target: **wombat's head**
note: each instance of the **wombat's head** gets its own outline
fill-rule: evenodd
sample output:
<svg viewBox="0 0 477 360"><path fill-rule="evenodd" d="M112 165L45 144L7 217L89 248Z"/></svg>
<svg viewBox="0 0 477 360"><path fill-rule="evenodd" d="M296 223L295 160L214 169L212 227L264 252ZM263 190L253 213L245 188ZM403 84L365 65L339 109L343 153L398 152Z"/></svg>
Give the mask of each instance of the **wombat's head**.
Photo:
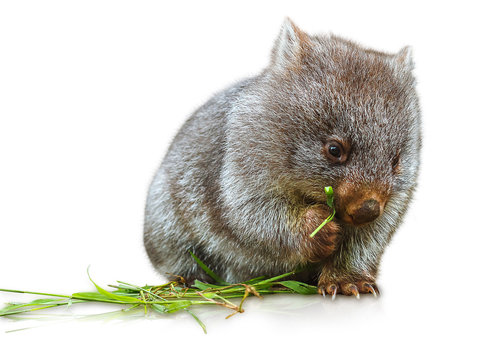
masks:
<svg viewBox="0 0 477 360"><path fill-rule="evenodd" d="M388 209L388 213L394 211L392 206L385 206L394 200L407 202L415 184L419 162L420 137L419 108L412 71L413 66L409 48L404 48L396 54L387 54L364 48L352 42L333 36L310 36L298 29L291 21L286 20L274 47L270 65L263 74L264 84L263 102L264 114L273 129L268 136L286 157L286 169L280 169L281 185L293 189L293 194L307 203L325 202L323 187L331 185L334 189L338 217L344 222L359 225L371 222Z"/></svg>

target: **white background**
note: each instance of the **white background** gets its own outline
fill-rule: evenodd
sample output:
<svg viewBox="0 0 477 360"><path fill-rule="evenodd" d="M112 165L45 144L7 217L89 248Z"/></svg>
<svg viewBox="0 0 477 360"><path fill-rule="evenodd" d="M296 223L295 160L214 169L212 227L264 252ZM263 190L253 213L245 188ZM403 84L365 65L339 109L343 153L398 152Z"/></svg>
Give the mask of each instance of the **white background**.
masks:
<svg viewBox="0 0 477 360"><path fill-rule="evenodd" d="M132 356L136 358L197 356L219 358L226 356L250 357L297 356L344 358L475 358L476 288L475 190L476 78L475 12L467 2L367 1L247 1L233 2L201 2L93 1L24 1L0 2L0 287L63 293L91 290L85 271L89 263L94 280L104 285L119 280L140 284L157 284L163 280L153 271L142 247L142 221L147 188L173 136L187 116L215 92L244 77L258 73L267 63L272 44L286 15L308 33L334 32L379 50L395 52L407 44L413 47L423 118L424 140L420 186L407 217L384 256L379 281L382 297L339 298L334 302L317 297L276 297L248 302L245 313L224 321L227 311L199 311L210 332L206 336L187 314L164 319L138 317L133 320L67 320L76 314L73 310L53 312L72 315L64 321L27 322L33 329L10 333L4 331L26 327L25 323L0 318L0 338L2 357L10 351L21 357L48 354L52 358L79 358L90 355ZM1 293L0 302L23 298ZM97 307L83 306L82 313L97 312Z"/></svg>

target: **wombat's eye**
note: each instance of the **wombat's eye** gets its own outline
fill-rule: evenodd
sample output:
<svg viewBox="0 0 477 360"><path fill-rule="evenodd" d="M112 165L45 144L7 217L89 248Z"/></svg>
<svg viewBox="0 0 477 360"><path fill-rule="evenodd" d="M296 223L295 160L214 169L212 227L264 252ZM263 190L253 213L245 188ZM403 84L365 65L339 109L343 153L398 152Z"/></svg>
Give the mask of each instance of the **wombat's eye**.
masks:
<svg viewBox="0 0 477 360"><path fill-rule="evenodd" d="M330 141L325 144L324 151L326 155L332 162L337 163L342 163L346 161L347 155L342 144L341 144L337 141L333 140L331 141Z"/></svg>
<svg viewBox="0 0 477 360"><path fill-rule="evenodd" d="M341 155L341 151L339 147L335 145L330 145L328 149L328 152L334 157L339 158Z"/></svg>

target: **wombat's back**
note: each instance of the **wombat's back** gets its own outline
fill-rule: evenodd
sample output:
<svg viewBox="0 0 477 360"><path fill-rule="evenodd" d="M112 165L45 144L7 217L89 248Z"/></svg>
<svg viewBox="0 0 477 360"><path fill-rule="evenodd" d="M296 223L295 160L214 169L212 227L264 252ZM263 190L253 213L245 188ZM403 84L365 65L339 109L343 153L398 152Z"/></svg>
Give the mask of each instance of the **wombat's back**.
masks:
<svg viewBox="0 0 477 360"><path fill-rule="evenodd" d="M230 237L221 219L222 209L219 201L220 187L220 176L223 164L227 115L234 103L251 80L245 80L218 94L196 111L184 124L172 142L168 151L150 186L146 206L144 236L145 247L151 261L158 272L184 276L185 278L196 277L199 269L189 253L190 250L219 273L225 270L217 268L217 264L223 264L220 254L227 254L228 247L226 239ZM238 249L229 249L232 253Z"/></svg>

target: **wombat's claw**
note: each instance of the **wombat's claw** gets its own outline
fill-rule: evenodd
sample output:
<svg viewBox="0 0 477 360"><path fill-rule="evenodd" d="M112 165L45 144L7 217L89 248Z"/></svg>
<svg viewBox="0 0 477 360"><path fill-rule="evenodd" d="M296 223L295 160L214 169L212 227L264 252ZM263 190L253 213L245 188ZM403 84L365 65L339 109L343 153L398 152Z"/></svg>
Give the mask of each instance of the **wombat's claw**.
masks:
<svg viewBox="0 0 477 360"><path fill-rule="evenodd" d="M349 290L351 293L352 294L358 299L360 298L359 291L356 285L353 284L349 286Z"/></svg>
<svg viewBox="0 0 477 360"><path fill-rule="evenodd" d="M368 283L364 283L362 287L364 287L362 288L368 292L368 293L372 293L376 298L379 293L379 291L377 287L378 286Z"/></svg>
<svg viewBox="0 0 477 360"><path fill-rule="evenodd" d="M323 285L318 287L318 293L326 297L326 294L332 295L332 300L334 300L338 291L338 286L334 284L329 284L331 285L325 286Z"/></svg>
<svg viewBox="0 0 477 360"><path fill-rule="evenodd" d="M335 285L333 284L328 287L328 291L332 296L332 301L334 301L335 300L338 289L339 288Z"/></svg>
<svg viewBox="0 0 477 360"><path fill-rule="evenodd" d="M376 298L379 294L379 291L377 287L373 282L363 281L359 281L355 282L343 282L318 284L318 293L326 297L326 293L332 296L332 300L335 300L337 294L341 294L349 296L353 295L356 299L360 299L360 294L372 293Z"/></svg>
<svg viewBox="0 0 477 360"><path fill-rule="evenodd" d="M350 296L351 295L355 296L358 300L360 298L360 294L359 287L354 283L343 283L345 284L340 284L340 289L342 294Z"/></svg>

